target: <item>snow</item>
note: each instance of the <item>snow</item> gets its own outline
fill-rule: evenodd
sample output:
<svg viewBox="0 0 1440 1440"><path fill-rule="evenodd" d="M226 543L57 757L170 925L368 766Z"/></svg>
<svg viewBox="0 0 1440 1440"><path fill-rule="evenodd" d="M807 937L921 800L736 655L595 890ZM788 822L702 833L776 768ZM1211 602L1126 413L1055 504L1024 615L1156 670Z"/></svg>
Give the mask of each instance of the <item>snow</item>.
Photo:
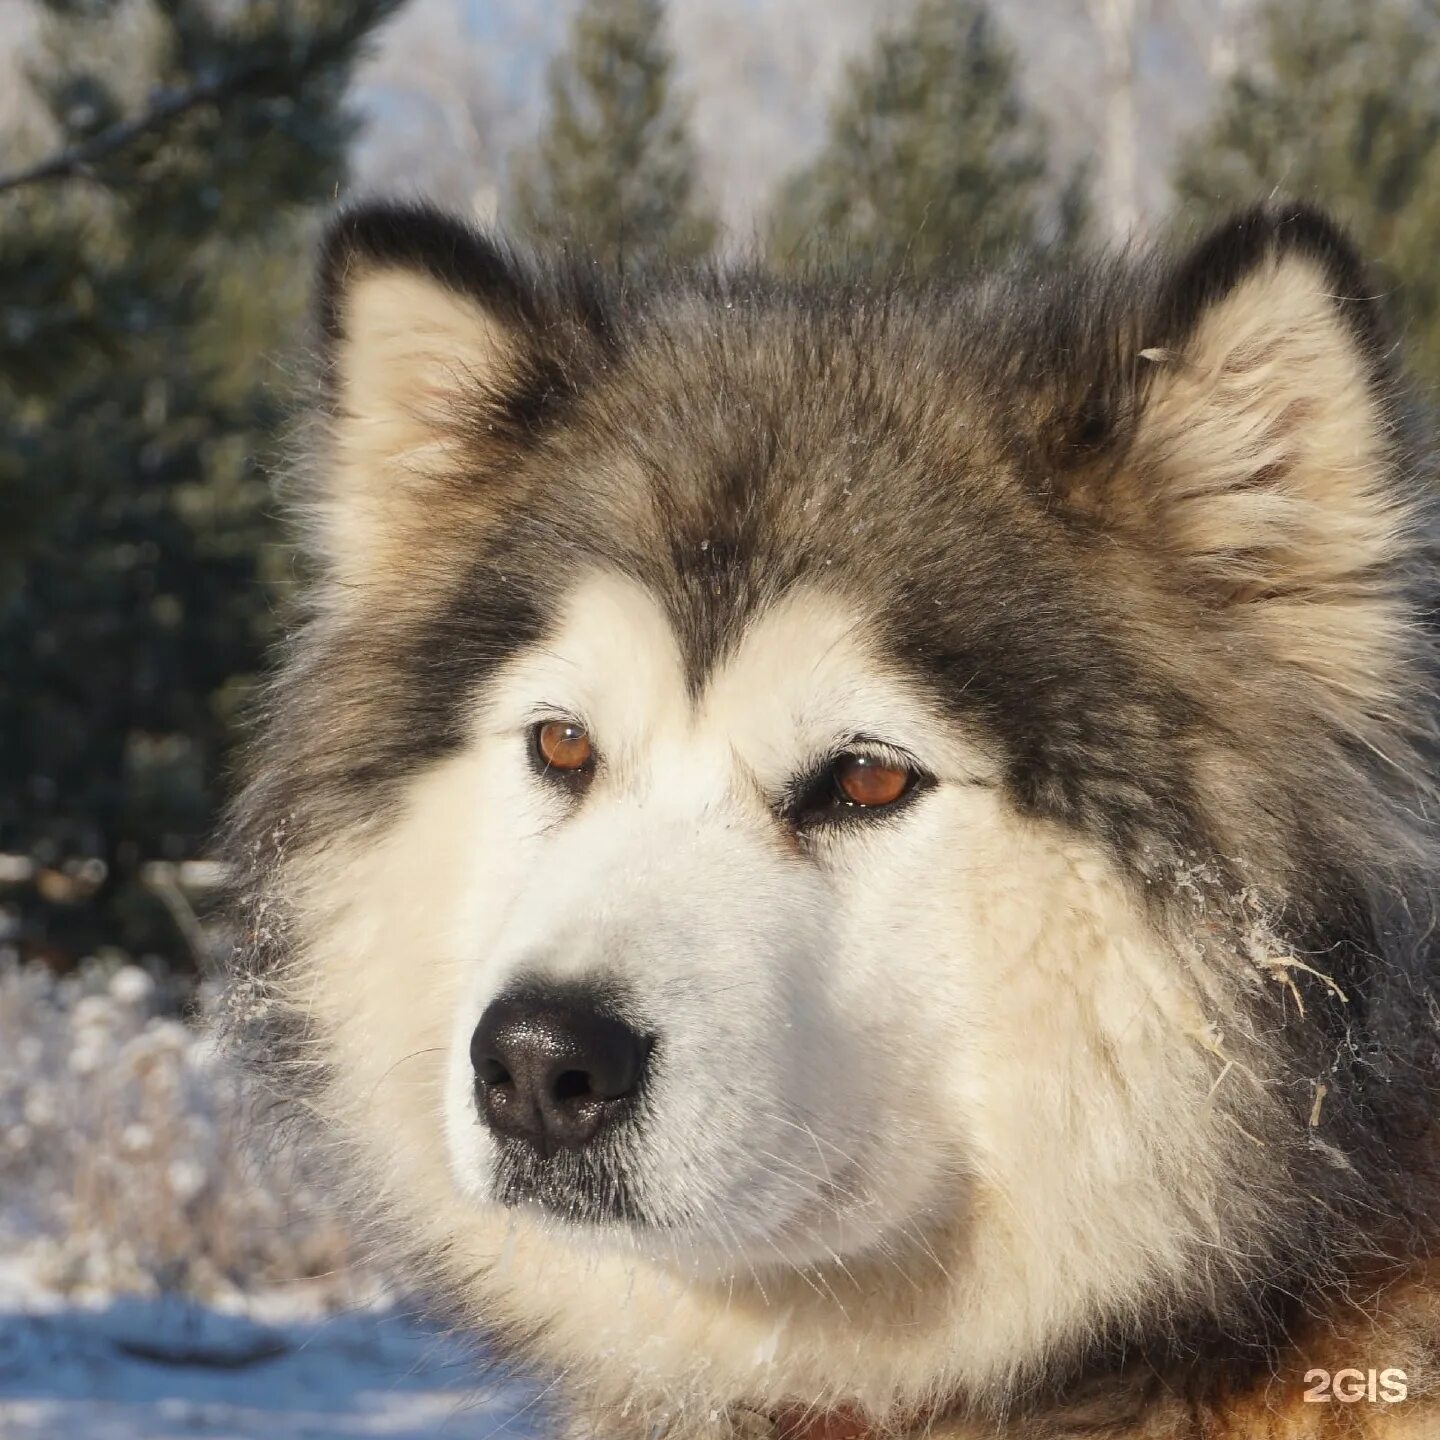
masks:
<svg viewBox="0 0 1440 1440"><path fill-rule="evenodd" d="M527 1440L545 1433L544 1390L537 1382L505 1373L464 1343L441 1336L393 1302L330 1314L313 1309L306 1296L277 1292L253 1297L241 1308L221 1308L182 1297L111 1296L78 1303L64 1301L13 1257L0 1262L0 1435L6 1440L276 1440L345 1440L351 1437L387 1437L391 1440Z"/></svg>
<svg viewBox="0 0 1440 1440"><path fill-rule="evenodd" d="M0 1440L337 1440L384 1436L396 1440L528 1440L546 1433L543 1385L502 1370L473 1342L442 1336L361 1257L341 1218L327 1211L324 1158L277 1148L253 1155L245 1147L247 1103L239 1078L202 1029L176 1020L163 983L137 966L94 963L60 979L0 955Z"/></svg>

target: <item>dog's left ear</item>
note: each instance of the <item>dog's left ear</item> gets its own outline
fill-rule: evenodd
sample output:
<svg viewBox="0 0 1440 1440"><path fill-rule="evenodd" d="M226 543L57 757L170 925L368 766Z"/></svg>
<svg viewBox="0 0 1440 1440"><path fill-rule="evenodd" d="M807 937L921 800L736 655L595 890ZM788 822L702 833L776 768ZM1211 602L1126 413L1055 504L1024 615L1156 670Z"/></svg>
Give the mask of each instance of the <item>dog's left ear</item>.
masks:
<svg viewBox="0 0 1440 1440"><path fill-rule="evenodd" d="M1397 446L1396 386L1379 302L1358 257L1341 230L1315 210L1294 207L1254 209L1216 230L1185 258L1164 270L1142 314L1127 325L1100 428L1115 442L1097 462L1075 464L1058 499L1159 557L1164 574L1193 598L1253 631L1275 658L1306 671L1338 692L1383 691L1385 652L1407 626L1399 564L1416 542L1412 501Z"/></svg>

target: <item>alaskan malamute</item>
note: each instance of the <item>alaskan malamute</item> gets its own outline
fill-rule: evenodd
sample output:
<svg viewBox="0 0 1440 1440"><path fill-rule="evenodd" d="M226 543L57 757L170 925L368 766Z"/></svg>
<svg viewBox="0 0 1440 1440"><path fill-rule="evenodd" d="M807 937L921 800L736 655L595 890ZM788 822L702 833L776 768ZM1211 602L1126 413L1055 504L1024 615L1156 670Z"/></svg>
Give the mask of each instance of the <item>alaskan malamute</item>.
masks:
<svg viewBox="0 0 1440 1440"><path fill-rule="evenodd" d="M234 819L235 855L248 878L235 1010L257 1022L262 1066L303 1092L350 1154L374 1210L440 1297L563 1382L573 1434L603 1436L1291 1437L1440 1435L1440 1285L1424 1261L1436 1237L1437 997L1429 499L1433 483L1372 283L1333 224L1302 206L1243 213L1186 254L1019 268L953 286L722 273L622 284L577 263L535 260L427 209L377 206L342 215L328 236L320 285L324 392L306 507L316 579Z"/></svg>

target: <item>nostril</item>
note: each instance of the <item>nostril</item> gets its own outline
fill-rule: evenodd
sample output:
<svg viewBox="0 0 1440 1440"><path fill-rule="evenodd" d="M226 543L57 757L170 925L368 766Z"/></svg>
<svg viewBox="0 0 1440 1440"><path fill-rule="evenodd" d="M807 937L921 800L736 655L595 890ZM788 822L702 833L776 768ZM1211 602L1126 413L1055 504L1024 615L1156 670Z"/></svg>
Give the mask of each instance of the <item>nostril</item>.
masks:
<svg viewBox="0 0 1440 1440"><path fill-rule="evenodd" d="M503 1138L524 1140L546 1157L558 1148L579 1150L604 1128L618 1123L631 1109L629 1103L639 1091L653 1041L633 1027L591 990L522 987L495 998L484 1012L470 1042L476 1104L483 1123Z"/></svg>
<svg viewBox="0 0 1440 1440"><path fill-rule="evenodd" d="M555 1101L562 1102L577 1100L593 1097L595 1092L589 1074L581 1070L572 1069L563 1071L555 1078L552 1088L552 1095Z"/></svg>

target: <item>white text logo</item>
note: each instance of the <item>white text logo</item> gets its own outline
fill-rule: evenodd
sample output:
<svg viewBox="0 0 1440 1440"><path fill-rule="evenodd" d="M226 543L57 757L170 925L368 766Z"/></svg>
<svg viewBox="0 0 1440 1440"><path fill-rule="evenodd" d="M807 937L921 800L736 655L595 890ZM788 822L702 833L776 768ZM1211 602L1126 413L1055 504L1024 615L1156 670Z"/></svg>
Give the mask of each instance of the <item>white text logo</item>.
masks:
<svg viewBox="0 0 1440 1440"><path fill-rule="evenodd" d="M1304 1401L1311 1403L1337 1402L1347 1404L1364 1401L1371 1403L1396 1403L1407 1399L1407 1376L1402 1370L1391 1368L1383 1370L1346 1368L1332 1372L1320 1369L1306 1371Z"/></svg>

